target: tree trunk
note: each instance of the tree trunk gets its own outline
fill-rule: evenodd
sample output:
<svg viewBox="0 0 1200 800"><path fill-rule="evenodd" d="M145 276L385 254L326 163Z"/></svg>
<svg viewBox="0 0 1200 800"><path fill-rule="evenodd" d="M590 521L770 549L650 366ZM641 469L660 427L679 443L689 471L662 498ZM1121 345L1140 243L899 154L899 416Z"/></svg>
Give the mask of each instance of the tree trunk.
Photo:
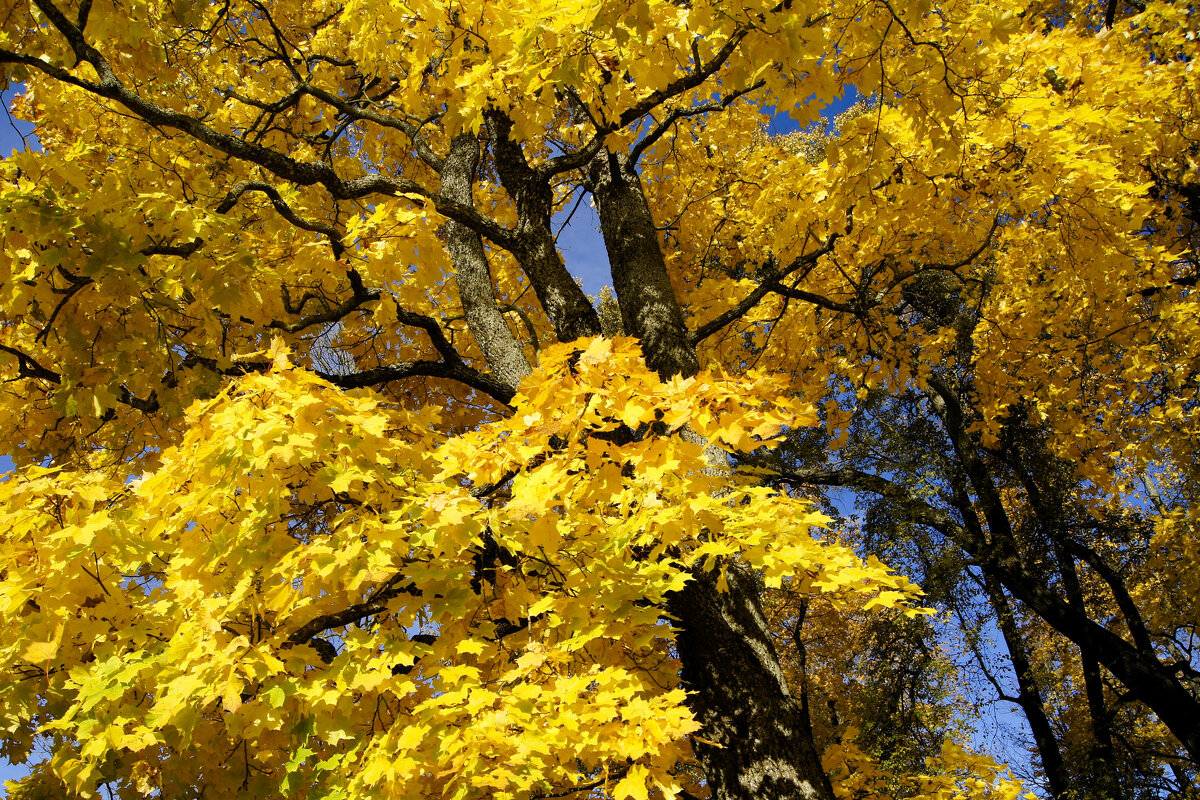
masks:
<svg viewBox="0 0 1200 800"><path fill-rule="evenodd" d="M702 726L693 743L715 800L833 800L833 793L799 704L789 689L761 608L758 583L751 571L734 560L724 564L728 590L718 590L716 573L696 573L685 588L668 599L668 612L679 625L677 644L682 666L681 681L689 693L688 705ZM639 175L625 157L602 150L589 166L589 176L626 331L640 339L647 362L664 380L676 375L693 376L699 369L697 354L687 338L682 312L671 286Z"/></svg>
<svg viewBox="0 0 1200 800"><path fill-rule="evenodd" d="M598 314L583 291L566 269L557 248L552 229L553 196L548 177L540 175L529 166L520 145L510 139L512 122L500 112L494 111L488 113L488 126L498 175L505 190L517 207L516 244L513 252L527 276L560 342L569 342L579 338L601 335L601 328Z"/></svg>
<svg viewBox="0 0 1200 800"><path fill-rule="evenodd" d="M493 375L514 391L521 379L530 373L530 367L498 304L482 238L478 232L459 222L451 220L446 225L448 243L454 267L456 282L469 330L483 353ZM479 143L473 135L463 133L454 139L441 171L442 194L464 205L473 206L473 188L479 156Z"/></svg>
<svg viewBox="0 0 1200 800"><path fill-rule="evenodd" d="M690 691L689 705L702 727L693 744L715 800L830 800L834 796L798 702L788 688L759 603L757 580L749 570L736 563L726 563L727 591L717 590L715 574L698 574L682 591L673 594L667 609L680 626L677 642L684 686Z"/></svg>
<svg viewBox="0 0 1200 800"><path fill-rule="evenodd" d="M1056 589L1047 584L1043 575L1032 572L1017 545L1009 518L991 473L976 450L958 393L943 379L935 374L928 380L938 399L935 407L944 424L964 473L976 493L976 501L987 523L990 539L977 535L959 535L956 542L1017 599L1059 632L1082 648L1086 647L1136 698L1150 708L1178 740L1193 760L1200 761L1200 701L1186 688L1172 668L1163 664L1155 652L1142 650L1096 622L1082 609L1062 598Z"/></svg>
<svg viewBox="0 0 1200 800"><path fill-rule="evenodd" d="M1011 606L1001 587L994 577L985 572L984 580L987 593L997 617L997 623L1007 647L1018 684L1018 702L1028 721L1052 797L1056 800L1067 800L1071 784L1058 742L1045 709L1044 701L1032 669L1023 638L1018 628Z"/></svg>
<svg viewBox="0 0 1200 800"><path fill-rule="evenodd" d="M1010 448L1008 456L1025 487L1043 533L1050 541L1067 603L1081 615L1087 616L1086 603L1074 557L1070 552L1067 513L1069 493L1062 488L1062 475L1070 474L1050 454L1039 447L1034 450L1032 460L1026 457L1030 443L1024 442ZM1085 696L1092 730L1092 741L1088 747L1086 771L1092 778L1089 786L1081 791L1082 796L1104 800L1123 800L1120 781L1115 768L1113 743L1100 663L1094 649L1088 641L1076 642L1079 649ZM1032 468L1026 468L1025 460Z"/></svg>
<svg viewBox="0 0 1200 800"><path fill-rule="evenodd" d="M626 160L606 150L602 150L589 165L590 188L594 196L625 331L640 339L648 365L666 379L675 374L690 376L700 370L694 346L689 343L681 309L670 282L658 239L658 234L638 175Z"/></svg>

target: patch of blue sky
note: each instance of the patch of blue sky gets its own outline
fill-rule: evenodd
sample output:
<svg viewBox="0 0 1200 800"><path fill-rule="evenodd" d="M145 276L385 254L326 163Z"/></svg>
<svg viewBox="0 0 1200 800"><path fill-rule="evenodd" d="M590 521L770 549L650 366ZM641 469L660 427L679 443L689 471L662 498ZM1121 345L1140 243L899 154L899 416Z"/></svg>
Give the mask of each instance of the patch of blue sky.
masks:
<svg viewBox="0 0 1200 800"><path fill-rule="evenodd" d="M0 124L0 155L6 158L15 152L28 150L39 151L40 145L31 124L14 116L10 109L10 104L12 99L23 92L24 88L23 84L17 83L11 85L0 94L0 98L5 118Z"/></svg>

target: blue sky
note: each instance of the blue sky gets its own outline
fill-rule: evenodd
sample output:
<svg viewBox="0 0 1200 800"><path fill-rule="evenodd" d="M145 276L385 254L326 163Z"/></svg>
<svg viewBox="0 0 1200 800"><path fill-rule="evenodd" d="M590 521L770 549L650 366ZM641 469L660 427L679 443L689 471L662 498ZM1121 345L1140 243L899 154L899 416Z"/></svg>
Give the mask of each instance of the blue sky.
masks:
<svg viewBox="0 0 1200 800"><path fill-rule="evenodd" d="M612 283L605 247L599 229L599 220L596 210L590 201L590 197L585 197L575 205L572 213L572 204L568 204L566 211L558 214L554 222L557 235L557 244L562 253L565 264L570 273L581 281L585 292L591 296L598 295L603 287Z"/></svg>

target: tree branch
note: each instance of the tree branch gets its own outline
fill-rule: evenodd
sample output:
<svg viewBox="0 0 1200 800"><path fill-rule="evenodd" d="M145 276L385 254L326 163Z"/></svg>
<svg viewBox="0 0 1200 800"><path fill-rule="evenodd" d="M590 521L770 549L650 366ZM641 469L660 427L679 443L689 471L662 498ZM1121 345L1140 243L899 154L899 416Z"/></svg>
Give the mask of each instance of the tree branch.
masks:
<svg viewBox="0 0 1200 800"><path fill-rule="evenodd" d="M31 66L57 79L119 103L148 124L177 130L232 157L261 166L277 176L300 186L322 185L334 199L347 200L378 194L391 196L410 195L432 202L438 213L467 225L498 245L508 250L513 242L511 232L471 207L439 196L412 180L370 174L348 179L342 178L330 164L318 161L299 161L271 149L210 127L197 118L158 105L133 92L121 82L105 57L85 40L81 31L49 0L35 0L36 5L70 45L77 59L92 65L100 78L99 83L78 79L61 67L38 58L0 50L0 62L19 63Z"/></svg>
<svg viewBox="0 0 1200 800"><path fill-rule="evenodd" d="M414 377L432 377L453 380L488 395L500 403L507 406L515 394L514 390L492 376L478 372L460 361L452 362L428 360L418 360L375 367L354 373L342 374L313 370L315 375L335 386L346 389L377 387L393 381ZM228 368L221 368L215 359L197 355L189 355L181 364L182 369L200 364L221 375L233 376L266 371L273 365L269 362L247 361L236 362Z"/></svg>
<svg viewBox="0 0 1200 800"><path fill-rule="evenodd" d="M452 364L442 361L418 360L379 367L345 375L315 371L317 375L332 384L347 389L377 386L393 381L413 377L434 377L454 380L484 393L507 406L516 392L494 377L479 372L462 363Z"/></svg>
<svg viewBox="0 0 1200 800"><path fill-rule="evenodd" d="M896 503L908 514L911 521L933 528L954 541L975 541L975 537L948 512L931 505L913 494L910 490L900 484L869 472L851 468L826 468L778 469L773 465L766 462L751 461L772 470L767 479L795 486L832 486L853 488L872 493Z"/></svg>
<svg viewBox="0 0 1200 800"><path fill-rule="evenodd" d="M292 645L305 643L324 631L344 626L367 617L383 613L387 610L388 601L403 594L409 594L420 597L420 592L413 583L402 584L397 576L387 582L385 590L376 593L368 600L351 605L339 611L318 616L302 626L288 636L286 641Z"/></svg>
<svg viewBox="0 0 1200 800"><path fill-rule="evenodd" d="M249 192L259 192L266 195L277 212L285 219L297 228L324 235L330 242L335 259L339 259L345 250L341 235L334 226L324 223L305 219L296 213L286 202L274 186L261 181L247 180L237 184L230 189L223 200L215 209L216 213L226 214L234 207L242 196Z"/></svg>
<svg viewBox="0 0 1200 800"><path fill-rule="evenodd" d="M1099 554L1086 545L1070 538L1067 542L1067 550L1093 568L1101 577L1109 587L1114 599L1126 622L1135 646L1149 653L1154 653L1154 648L1143 619L1123 580L1105 561Z"/></svg>
<svg viewBox="0 0 1200 800"><path fill-rule="evenodd" d="M355 293L346 301L323 312L304 317L297 323L286 323L276 320L270 322L266 327L290 333L298 333L314 325L331 324L340 320L366 303L379 299L382 295L381 289L371 288ZM289 306L286 287L283 287L285 309ZM304 307L302 302L299 308Z"/></svg>
<svg viewBox="0 0 1200 800"><path fill-rule="evenodd" d="M45 380L57 384L61 383L61 375L41 365L33 358L20 350L4 345L0 345L0 352L6 352L16 357L18 361L18 377Z"/></svg>
<svg viewBox="0 0 1200 800"><path fill-rule="evenodd" d="M751 29L746 26L740 26L735 31L709 62L703 63L699 53L699 39L694 40L692 49L697 68L644 98L626 110L617 121L599 127L591 140L580 150L550 159L537 168L540 177L547 178L585 166L599 153L608 134L634 123L667 100L699 86L722 67Z"/></svg>
<svg viewBox="0 0 1200 800"><path fill-rule="evenodd" d="M769 271L760 284L736 305L716 317L689 334L689 342L694 345L707 338L744 315L770 293L776 293L828 307L834 302L813 294L782 285L779 281L804 267L811 268L821 256L831 252L834 242L840 237L835 232L819 249L796 259L784 269Z"/></svg>
<svg viewBox="0 0 1200 800"><path fill-rule="evenodd" d="M176 256L186 258L197 252L203 245L205 241L201 238L197 238L185 244L177 245L158 243L147 246L140 251L145 256L154 256L158 255L167 256Z"/></svg>
<svg viewBox="0 0 1200 800"><path fill-rule="evenodd" d="M720 100L691 106L680 106L671 110L664 119L660 122L632 148L629 157L631 162L636 164L644 152L657 141L677 122L681 119L701 115L726 109L739 98L764 86L766 80L760 80L750 86L731 92Z"/></svg>

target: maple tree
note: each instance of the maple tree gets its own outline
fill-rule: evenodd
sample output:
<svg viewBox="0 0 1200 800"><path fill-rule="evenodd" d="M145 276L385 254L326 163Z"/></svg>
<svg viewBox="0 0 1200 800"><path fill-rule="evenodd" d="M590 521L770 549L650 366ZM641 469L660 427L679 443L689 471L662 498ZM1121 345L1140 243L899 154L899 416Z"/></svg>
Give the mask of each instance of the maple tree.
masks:
<svg viewBox="0 0 1200 800"><path fill-rule="evenodd" d="M0 64L43 148L3 162L0 284L0 420L16 470L0 483L0 603L10 635L0 646L2 756L38 767L18 791L120 796L491 797L1017 797L1024 788L958 736L939 687L949 669L933 656L906 680L931 683L914 752L884 763L878 693L848 691L811 673L802 631L809 604L920 643L925 602L902 556L890 567L817 509L823 486L859 490L982 586L1010 651L1051 794L1091 791L1064 763L1045 708L1085 707L1087 763L1111 763L1113 736L1136 724L1148 759L1190 792L1200 752L1200 675L1193 646L1200 556L1195 451L1200 350L1194 241L1199 220L1194 10L1162 2L631 2L376 0L141 2L13 0L0 24ZM556 244L555 216L582 192L595 204L614 289L598 310L569 274ZM870 724L860 737L812 711L817 689ZM849 90L866 100L831 124L821 112ZM829 673L860 668L817 647L811 663ZM803 131L768 137L771 115L787 111ZM1061 670L1058 683L1020 667L1034 657Z"/></svg>

